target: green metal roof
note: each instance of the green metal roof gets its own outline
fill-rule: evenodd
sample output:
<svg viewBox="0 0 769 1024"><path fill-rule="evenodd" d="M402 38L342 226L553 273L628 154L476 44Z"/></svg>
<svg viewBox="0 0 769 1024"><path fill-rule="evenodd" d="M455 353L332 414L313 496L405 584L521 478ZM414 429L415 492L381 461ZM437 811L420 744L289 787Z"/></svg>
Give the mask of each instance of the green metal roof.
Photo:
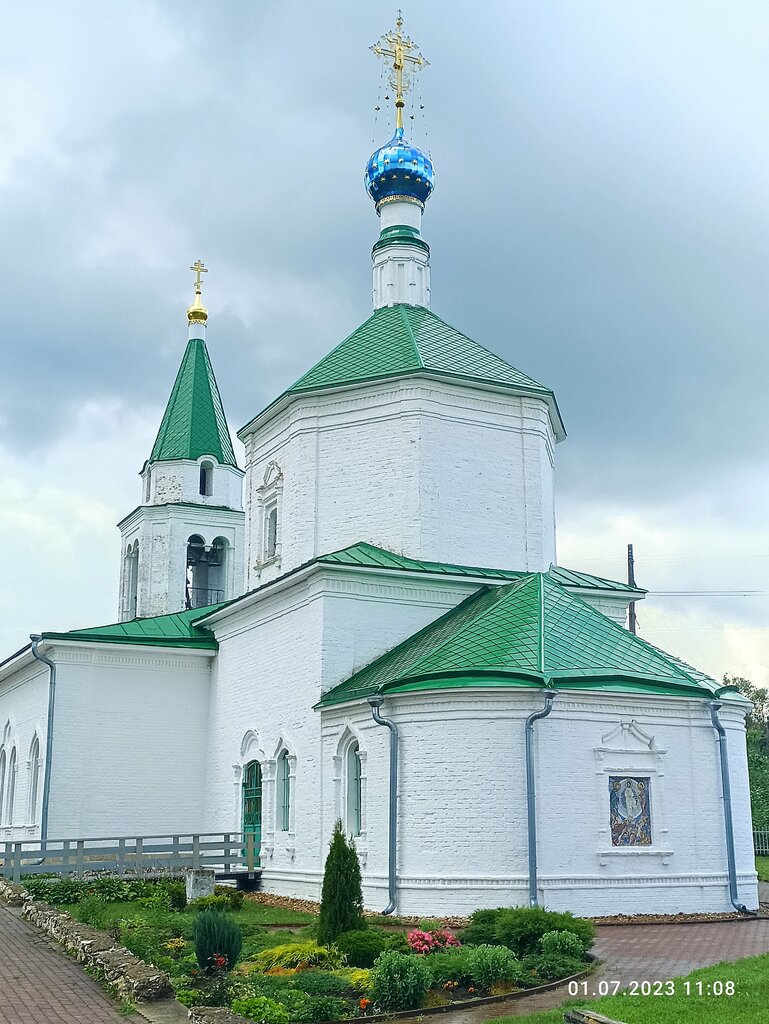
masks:
<svg viewBox="0 0 769 1024"><path fill-rule="evenodd" d="M520 580L497 588L485 587L436 621L329 691L319 703L319 707L366 698L376 693L451 688L528 685L579 688L602 688L712 697L720 687L714 680L640 639L544 574L531 574Z"/></svg>
<svg viewBox="0 0 769 1024"><path fill-rule="evenodd" d="M218 644L213 634L205 628L195 626L198 620L222 607L224 602L207 607L147 618L138 618L118 623L63 632L45 632L42 637L47 640L61 640L189 648L217 650Z"/></svg>
<svg viewBox="0 0 769 1024"><path fill-rule="evenodd" d="M407 571L512 581L529 577L530 573L523 571L476 567L414 559L388 551L365 542L360 542L342 550L320 557L318 561L329 564L369 567L379 567ZM594 589L622 592L646 593L644 589L585 573L573 571L557 566L551 566L547 573L548 578L567 587L585 589Z"/></svg>
<svg viewBox="0 0 769 1024"><path fill-rule="evenodd" d="M214 456L220 464L237 465L222 402L204 339L189 339L150 457L150 462L184 459L195 460L204 455Z"/></svg>
<svg viewBox="0 0 769 1024"><path fill-rule="evenodd" d="M423 307L399 304L374 310L373 315L297 381L286 393L291 394L400 375L412 374L421 370L443 375L548 395L552 392L440 319L435 313Z"/></svg>

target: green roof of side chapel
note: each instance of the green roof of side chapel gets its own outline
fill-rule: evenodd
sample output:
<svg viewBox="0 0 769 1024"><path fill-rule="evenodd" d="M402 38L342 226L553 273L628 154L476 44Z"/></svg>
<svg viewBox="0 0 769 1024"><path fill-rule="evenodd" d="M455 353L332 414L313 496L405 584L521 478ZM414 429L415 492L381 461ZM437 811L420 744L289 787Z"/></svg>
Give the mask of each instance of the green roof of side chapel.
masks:
<svg viewBox="0 0 769 1024"><path fill-rule="evenodd" d="M183 459L194 460L206 455L213 456L220 464L237 466L221 398L204 339L189 339L150 457L150 463Z"/></svg>
<svg viewBox="0 0 769 1024"><path fill-rule="evenodd" d="M538 573L502 587L485 587L455 608L326 693L317 706L322 707L383 693L453 688L515 686L551 686L559 689L578 688L642 691L685 696L713 697L720 688L716 681L641 639L544 574Z"/></svg>

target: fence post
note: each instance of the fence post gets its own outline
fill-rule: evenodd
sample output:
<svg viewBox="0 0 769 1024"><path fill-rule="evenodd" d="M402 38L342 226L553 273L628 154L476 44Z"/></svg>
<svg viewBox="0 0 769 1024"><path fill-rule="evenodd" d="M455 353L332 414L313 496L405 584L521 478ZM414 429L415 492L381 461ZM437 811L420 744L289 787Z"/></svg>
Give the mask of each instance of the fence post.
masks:
<svg viewBox="0 0 769 1024"><path fill-rule="evenodd" d="M116 868L117 866L117 873L122 877L125 873L125 839L121 837L118 841L118 848L116 857L117 861Z"/></svg>
<svg viewBox="0 0 769 1024"><path fill-rule="evenodd" d="M13 875L13 881L18 884L21 879L21 863L22 843L18 842L14 844Z"/></svg>
<svg viewBox="0 0 769 1024"><path fill-rule="evenodd" d="M172 852L171 863L172 867L180 867L182 863L179 847L180 836L172 836Z"/></svg>
<svg viewBox="0 0 769 1024"><path fill-rule="evenodd" d="M246 837L247 859L247 868L248 872L253 872L255 863L255 837L253 832L248 832Z"/></svg>
<svg viewBox="0 0 769 1024"><path fill-rule="evenodd" d="M143 839L140 837L135 837L135 873L138 878L142 878L144 873L143 856Z"/></svg>
<svg viewBox="0 0 769 1024"><path fill-rule="evenodd" d="M10 877L11 873L12 853L12 845L10 841L6 841L5 846L5 852L2 869L0 869L0 876L5 877Z"/></svg>
<svg viewBox="0 0 769 1024"><path fill-rule="evenodd" d="M200 839L199 835L192 835L192 867L194 871L200 867Z"/></svg>
<svg viewBox="0 0 769 1024"><path fill-rule="evenodd" d="M83 874L84 870L84 840L78 840L76 844L76 874L79 876Z"/></svg>
<svg viewBox="0 0 769 1024"><path fill-rule="evenodd" d="M70 856L71 844L69 840L64 840L62 846L62 874L66 873L68 876L71 872L70 867Z"/></svg>
<svg viewBox="0 0 769 1024"><path fill-rule="evenodd" d="M229 859L231 850L231 842L230 844L231 834L224 834L224 870L225 874L231 874L231 864Z"/></svg>

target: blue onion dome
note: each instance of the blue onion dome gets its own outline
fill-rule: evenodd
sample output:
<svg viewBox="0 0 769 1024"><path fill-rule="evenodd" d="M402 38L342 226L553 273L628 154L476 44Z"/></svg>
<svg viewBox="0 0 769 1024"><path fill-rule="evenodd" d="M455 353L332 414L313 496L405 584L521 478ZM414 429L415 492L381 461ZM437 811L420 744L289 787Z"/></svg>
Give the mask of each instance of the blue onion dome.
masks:
<svg viewBox="0 0 769 1024"><path fill-rule="evenodd" d="M372 154L366 167L365 182L367 190L377 206L385 200L403 197L423 205L432 193L434 186L434 170L432 162L427 155L404 138L404 129L399 127L390 141Z"/></svg>

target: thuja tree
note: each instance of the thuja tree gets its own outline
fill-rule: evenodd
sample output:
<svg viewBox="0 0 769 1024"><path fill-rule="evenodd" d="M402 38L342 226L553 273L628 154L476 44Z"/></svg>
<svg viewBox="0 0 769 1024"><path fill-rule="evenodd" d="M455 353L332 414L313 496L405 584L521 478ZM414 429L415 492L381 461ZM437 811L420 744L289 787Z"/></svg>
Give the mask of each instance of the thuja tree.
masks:
<svg viewBox="0 0 769 1024"><path fill-rule="evenodd" d="M342 933L365 928L363 913L361 874L357 853L353 843L345 836L341 820L337 820L325 865L318 928L318 940L320 944L326 945L332 942Z"/></svg>

